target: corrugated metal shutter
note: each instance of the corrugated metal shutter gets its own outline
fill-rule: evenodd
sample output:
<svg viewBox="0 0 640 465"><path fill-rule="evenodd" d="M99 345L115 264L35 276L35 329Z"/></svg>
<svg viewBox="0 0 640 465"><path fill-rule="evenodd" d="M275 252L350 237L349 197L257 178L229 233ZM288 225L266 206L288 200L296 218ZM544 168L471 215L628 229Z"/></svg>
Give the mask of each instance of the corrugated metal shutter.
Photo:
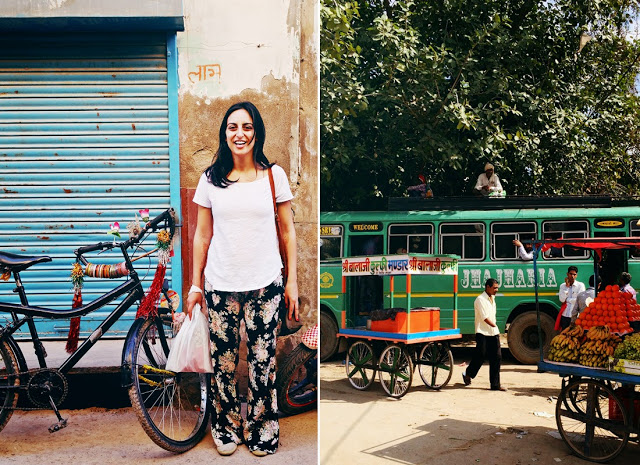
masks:
<svg viewBox="0 0 640 465"><path fill-rule="evenodd" d="M126 225L140 208L150 208L152 217L170 205L170 175L167 71L167 35L163 33L130 34L115 33L35 34L13 34L0 37L0 251L52 256L53 262L34 266L21 274L31 304L53 308L71 308L72 294L69 272L74 261L73 250L79 246L107 240L110 222L120 221L122 237L127 237ZM86 278L83 296L85 304L120 281ZM66 337L68 321L40 320L37 327L43 336ZM82 318L81 335L88 335L114 306ZM113 328L110 334L125 335L136 309L131 309ZM11 282L0 284L0 301L19 302ZM95 262L116 263L123 258L116 253L101 255ZM144 259L136 263L142 278L148 261ZM155 269L153 263L145 281L145 289L150 283Z"/></svg>

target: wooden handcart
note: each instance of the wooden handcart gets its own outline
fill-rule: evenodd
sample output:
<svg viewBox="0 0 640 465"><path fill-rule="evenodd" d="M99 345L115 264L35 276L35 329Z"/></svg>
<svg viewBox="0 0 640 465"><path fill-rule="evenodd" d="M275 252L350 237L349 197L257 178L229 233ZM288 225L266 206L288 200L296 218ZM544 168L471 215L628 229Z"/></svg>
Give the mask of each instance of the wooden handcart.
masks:
<svg viewBox="0 0 640 465"><path fill-rule="evenodd" d="M393 319L371 321L371 325L359 326L354 325L357 302L351 302L351 308L343 310L341 326L338 335L347 338L350 342L346 359L346 372L348 380L355 389L362 390L369 388L378 374L381 385L389 396L399 398L406 394L412 383L414 371L416 367L425 385L433 389L440 389L448 383L452 376L453 358L449 345L451 340L461 338L461 333L457 326L457 256L445 255L408 254L380 256L350 257L342 261L342 293L348 294L349 278L360 276L388 276L389 299L390 309L397 312ZM440 308L419 307L412 309L411 284L412 277L422 275L451 276L452 288L451 310L453 315L453 328L445 329L440 328ZM404 276L406 284L402 298L396 298L395 281L399 275ZM402 308L396 307L397 300L403 300L407 303Z"/></svg>
<svg viewBox="0 0 640 465"><path fill-rule="evenodd" d="M562 377L562 387L557 399L555 415L559 433L564 441L574 454L586 460L602 463L611 461L623 451L629 441L638 441L640 436L640 375L617 372L602 368L593 368L571 363L554 362L544 359L541 340L540 359L537 371L556 373ZM551 246L556 247L567 246L594 250L595 269L596 277L598 270L597 262L602 257L602 250L640 247L640 238L603 238L597 239L533 241L534 252L544 251ZM538 323L540 340L543 337ZM537 300L537 280L536 282L536 302ZM534 271L537 264L534 258Z"/></svg>

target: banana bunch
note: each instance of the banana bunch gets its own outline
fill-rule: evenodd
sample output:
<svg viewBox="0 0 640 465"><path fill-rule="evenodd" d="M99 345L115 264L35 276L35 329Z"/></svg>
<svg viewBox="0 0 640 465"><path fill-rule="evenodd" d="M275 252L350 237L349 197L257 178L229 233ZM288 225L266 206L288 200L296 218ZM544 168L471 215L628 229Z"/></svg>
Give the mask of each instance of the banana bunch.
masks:
<svg viewBox="0 0 640 465"><path fill-rule="evenodd" d="M607 326L597 326L589 329L586 335L586 340L580 345L578 362L583 365L590 367L607 367L609 356L613 355L617 346L621 340L619 336L612 334Z"/></svg>
<svg viewBox="0 0 640 465"><path fill-rule="evenodd" d="M570 363L574 363L578 360L579 354L579 341L577 337L573 337L562 333L555 336L550 343L550 348L548 354L548 360L553 361Z"/></svg>
<svg viewBox="0 0 640 465"><path fill-rule="evenodd" d="M582 337L584 333L584 329L579 325L574 324L572 323L569 327L565 328L560 334L562 334L571 337L577 338L581 338Z"/></svg>
<svg viewBox="0 0 640 465"><path fill-rule="evenodd" d="M578 325L572 324L566 328L559 334L552 339L548 355L548 359L552 361L571 363L578 362L579 354L580 338L583 336L584 332L583 328Z"/></svg>
<svg viewBox="0 0 640 465"><path fill-rule="evenodd" d="M587 339L592 340L605 340L607 339L612 335L608 326L594 326L588 330L587 335Z"/></svg>

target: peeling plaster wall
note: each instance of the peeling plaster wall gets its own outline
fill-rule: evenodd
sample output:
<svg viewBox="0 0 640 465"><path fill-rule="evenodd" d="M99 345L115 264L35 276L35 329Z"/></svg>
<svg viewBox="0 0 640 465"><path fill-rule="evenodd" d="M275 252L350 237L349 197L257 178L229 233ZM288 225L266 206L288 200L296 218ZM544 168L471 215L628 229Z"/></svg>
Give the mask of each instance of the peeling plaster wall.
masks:
<svg viewBox="0 0 640 465"><path fill-rule="evenodd" d="M265 155L286 169L295 198L293 203L298 244L298 279L301 302L301 315L306 328L317 321L317 306L318 130L318 62L319 45L318 2L290 0L241 0L233 2L192 0L184 0L185 32L178 33L180 154L181 186L183 217L184 297L191 283L191 241L195 227L197 210L191 199L201 173L210 164L218 146L218 130L225 111L231 104L245 100L251 100L261 112L266 128ZM279 354L290 351L299 341L299 334L279 341Z"/></svg>

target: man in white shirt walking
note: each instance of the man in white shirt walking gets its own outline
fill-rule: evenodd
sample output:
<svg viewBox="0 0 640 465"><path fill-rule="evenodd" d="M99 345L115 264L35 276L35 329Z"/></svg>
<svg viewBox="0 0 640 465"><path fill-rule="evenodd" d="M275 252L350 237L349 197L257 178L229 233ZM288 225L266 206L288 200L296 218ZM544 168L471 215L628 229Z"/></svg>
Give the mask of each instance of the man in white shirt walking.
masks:
<svg viewBox="0 0 640 465"><path fill-rule="evenodd" d="M563 305L564 309L561 316L560 325L562 330L568 327L571 323L574 308L577 304L578 294L586 290L584 284L576 280L578 272L578 268L575 266L570 266L568 269L567 276L564 283L560 287L558 295L560 301Z"/></svg>
<svg viewBox="0 0 640 465"><path fill-rule="evenodd" d="M500 332L496 323L496 306L495 297L499 289L499 285L496 279L490 278L485 282L485 291L477 297L474 303L475 317L476 343L476 348L470 364L462 374L463 380L465 385L469 385L474 377L475 378L479 370L484 363L485 357L489 359L490 373L490 390L506 391L507 389L501 386L500 381L501 350L500 343Z"/></svg>

